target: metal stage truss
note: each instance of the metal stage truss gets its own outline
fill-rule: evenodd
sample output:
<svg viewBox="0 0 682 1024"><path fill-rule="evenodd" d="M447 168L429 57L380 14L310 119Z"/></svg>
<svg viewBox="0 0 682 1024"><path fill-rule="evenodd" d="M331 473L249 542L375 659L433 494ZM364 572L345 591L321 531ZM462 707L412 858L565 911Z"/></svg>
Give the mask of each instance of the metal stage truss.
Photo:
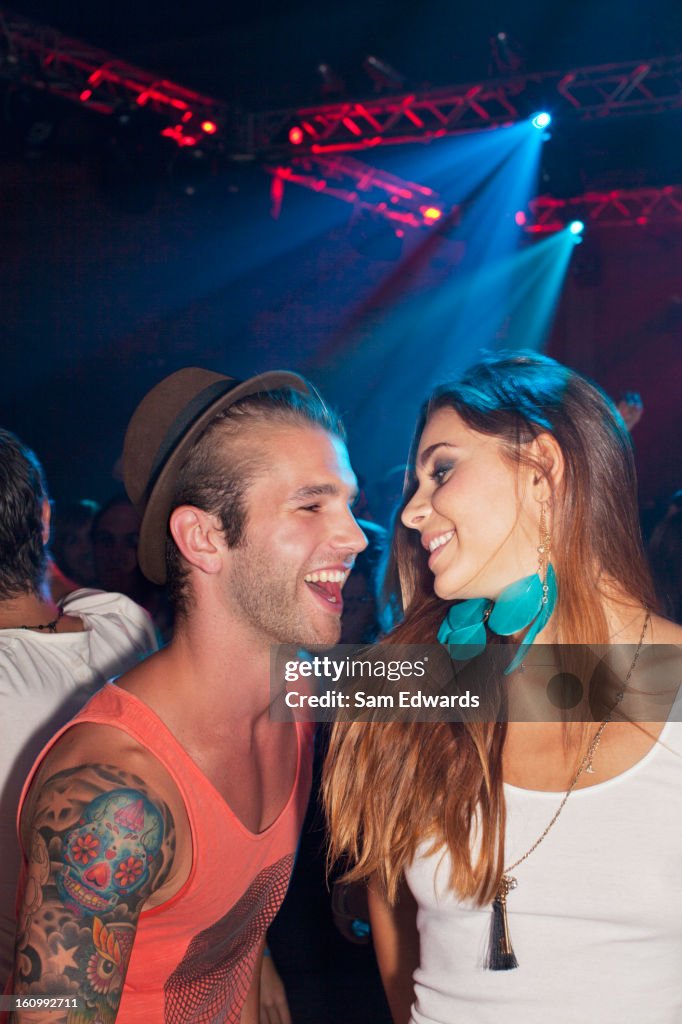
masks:
<svg viewBox="0 0 682 1024"><path fill-rule="evenodd" d="M150 131L156 119L159 133L181 146L200 145L229 159L256 158L264 161L273 177L273 202L279 206L286 181L347 201L401 227L419 227L456 222L457 208L447 208L431 189L370 166L347 154L351 151L366 151L383 144L414 143L514 123L545 107L559 123L564 118L585 120L637 114L652 114L682 108L682 55L554 72L519 74L494 80L353 101L252 114L240 113L222 101L186 88L46 26L0 9L0 80L41 90L103 115L124 115L142 107L150 117ZM531 201L523 228L538 233L558 230L575 215L600 226L621 226L682 220L682 188L670 186L594 193L567 200L541 197ZM293 145L288 137L292 127L300 128L300 145Z"/></svg>
<svg viewBox="0 0 682 1024"><path fill-rule="evenodd" d="M437 227L440 221L450 232L459 219L458 207L447 207L436 192L368 166L346 155L326 155L302 159L292 164L268 168L275 180L283 184L289 182L344 201L393 223L396 228ZM508 216L515 214L520 227L528 234L546 234L561 231L571 220L580 219L593 227L613 228L682 223L682 186L669 186L593 191L568 199L540 196L532 200L526 209L506 212ZM273 193L281 203L281 193L273 188Z"/></svg>
<svg viewBox="0 0 682 1024"><path fill-rule="evenodd" d="M180 145L193 145L208 135L224 141L229 109L226 104L183 87L46 26L37 24L21 16L0 9L0 79L17 82L77 103L99 114L121 114L140 107L158 117L160 134L171 138Z"/></svg>
<svg viewBox="0 0 682 1024"><path fill-rule="evenodd" d="M290 164L268 168L278 186L273 184L273 198L281 195L281 186L288 182L328 195L375 213L379 217L393 222L397 226L420 227L440 219L444 211L437 194L429 188L367 165L349 156L330 154L301 159Z"/></svg>
<svg viewBox="0 0 682 1024"><path fill-rule="evenodd" d="M546 196L531 200L524 229L532 233L552 233L562 229L570 220L581 219L588 225L612 228L682 223L682 186L666 186L661 188L644 187L627 190L614 190L599 192L589 192L581 196L568 199L558 199Z"/></svg>
<svg viewBox="0 0 682 1024"><path fill-rule="evenodd" d="M385 95L362 101L353 101L253 114L248 117L245 147L254 155L276 151L292 154L299 148L313 153L362 151L384 144L414 143L511 124L527 118L540 109L548 109L555 119L592 120L620 115L651 114L682 108L682 55L575 69L564 72L529 73L506 78L399 95ZM292 128L301 129L296 135L301 141L294 146L288 136Z"/></svg>

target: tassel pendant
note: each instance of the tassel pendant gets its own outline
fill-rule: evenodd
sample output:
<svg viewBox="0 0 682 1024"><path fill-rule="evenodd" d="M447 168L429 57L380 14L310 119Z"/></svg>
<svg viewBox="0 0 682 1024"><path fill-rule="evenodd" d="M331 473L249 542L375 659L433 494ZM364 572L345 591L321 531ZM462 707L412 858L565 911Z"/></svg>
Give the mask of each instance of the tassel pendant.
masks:
<svg viewBox="0 0 682 1024"><path fill-rule="evenodd" d="M511 876L503 875L499 888L492 905L492 917L490 939L487 964L487 968L491 970L510 970L518 967L518 963L512 947L507 912L507 899L508 893L517 887L517 880Z"/></svg>

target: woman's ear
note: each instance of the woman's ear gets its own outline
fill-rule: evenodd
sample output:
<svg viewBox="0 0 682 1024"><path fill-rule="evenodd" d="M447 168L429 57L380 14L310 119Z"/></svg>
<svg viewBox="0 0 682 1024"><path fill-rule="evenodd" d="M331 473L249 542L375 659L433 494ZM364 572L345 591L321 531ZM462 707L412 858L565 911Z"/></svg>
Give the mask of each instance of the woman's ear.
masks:
<svg viewBox="0 0 682 1024"><path fill-rule="evenodd" d="M175 543L185 560L206 574L214 574L220 571L223 561L220 540L221 533L214 516L194 506L184 505L174 509L170 516L169 527Z"/></svg>
<svg viewBox="0 0 682 1024"><path fill-rule="evenodd" d="M550 432L543 432L536 437L530 447L530 452L538 467L532 474L532 480L534 496L538 502L547 502L556 494L564 477L565 465L563 453L555 437Z"/></svg>

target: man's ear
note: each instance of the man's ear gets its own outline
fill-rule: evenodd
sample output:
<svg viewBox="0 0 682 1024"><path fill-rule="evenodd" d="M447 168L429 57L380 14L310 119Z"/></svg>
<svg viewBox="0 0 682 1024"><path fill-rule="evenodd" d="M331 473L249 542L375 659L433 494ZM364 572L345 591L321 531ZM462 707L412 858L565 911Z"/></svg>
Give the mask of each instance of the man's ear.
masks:
<svg viewBox="0 0 682 1024"><path fill-rule="evenodd" d="M550 432L543 432L536 437L530 447L531 455L538 465L532 474L533 494L538 502L549 502L559 489L564 476L565 468L565 462L562 450L555 437Z"/></svg>
<svg viewBox="0 0 682 1024"><path fill-rule="evenodd" d="M194 506L184 505L174 509L170 516L169 527L174 540L184 558L203 572L209 574L219 573L223 563L221 539L222 534L216 517Z"/></svg>
<svg viewBox="0 0 682 1024"><path fill-rule="evenodd" d="M50 536L51 516L51 506L48 499L44 497L42 505L41 517L42 523L42 539L44 547L48 544Z"/></svg>

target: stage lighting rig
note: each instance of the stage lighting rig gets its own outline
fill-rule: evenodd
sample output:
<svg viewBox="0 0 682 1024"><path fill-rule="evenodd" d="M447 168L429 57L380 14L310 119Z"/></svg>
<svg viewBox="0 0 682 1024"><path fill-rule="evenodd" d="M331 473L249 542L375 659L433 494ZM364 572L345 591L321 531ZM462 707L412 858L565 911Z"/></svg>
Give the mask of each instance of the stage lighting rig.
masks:
<svg viewBox="0 0 682 1024"><path fill-rule="evenodd" d="M502 30L491 37L489 41L496 73L501 75L514 74L522 70L525 64L525 56L520 43L506 31Z"/></svg>
<svg viewBox="0 0 682 1024"><path fill-rule="evenodd" d="M336 96L343 96L346 92L346 85L344 81L334 70L330 65L325 62L321 62L317 67L317 72L321 81L320 92L323 97Z"/></svg>
<svg viewBox="0 0 682 1024"><path fill-rule="evenodd" d="M552 119L550 112L542 111L533 115L531 122L534 128L540 131L546 130L550 126Z"/></svg>
<svg viewBox="0 0 682 1024"><path fill-rule="evenodd" d="M420 212L422 215L426 224L434 224L442 218L443 214L443 210L435 206L430 205L428 206L424 206L420 208Z"/></svg>
<svg viewBox="0 0 682 1024"><path fill-rule="evenodd" d="M376 93L392 91L397 91L403 88L406 81L406 77L396 70L387 62L373 55L368 55L363 62L363 68L374 83L374 89Z"/></svg>

